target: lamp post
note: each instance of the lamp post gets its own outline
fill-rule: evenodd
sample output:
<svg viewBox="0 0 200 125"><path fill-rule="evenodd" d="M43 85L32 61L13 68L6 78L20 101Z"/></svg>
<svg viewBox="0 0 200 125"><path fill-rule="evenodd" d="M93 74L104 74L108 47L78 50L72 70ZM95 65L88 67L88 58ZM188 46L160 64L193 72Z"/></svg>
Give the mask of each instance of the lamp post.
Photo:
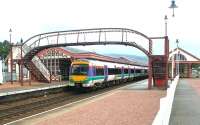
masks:
<svg viewBox="0 0 200 125"><path fill-rule="evenodd" d="M177 49L178 54L177 55L177 60L176 58L177 62L177 75L179 75L179 59L180 61L179 54L180 56L179 48L178 43L179 45L179 41L180 40L176 39Z"/></svg>
<svg viewBox="0 0 200 125"><path fill-rule="evenodd" d="M11 38L12 34L12 30L10 28L9 32L10 40L10 47L11 45L10 51L11 55L10 53L10 62L11 76L11 84L13 84L13 58L12 45Z"/></svg>
<svg viewBox="0 0 200 125"><path fill-rule="evenodd" d="M174 10L175 8L179 8L178 7L175 3L175 0L172 0L171 3L170 7L168 8L171 8L173 10L173 14L172 17L175 17Z"/></svg>
<svg viewBox="0 0 200 125"><path fill-rule="evenodd" d="M167 24L168 18L166 14L164 18L165 22L165 36L167 36Z"/></svg>
<svg viewBox="0 0 200 125"><path fill-rule="evenodd" d="M23 40L21 39L20 43L21 41L21 54L19 55L21 55L20 68L20 75L21 79L20 77L21 86L23 86L23 77L24 79L23 70L23 51L22 53L23 46L22 48L23 44Z"/></svg>
<svg viewBox="0 0 200 125"><path fill-rule="evenodd" d="M174 54L172 54L171 61L171 78L173 81L174 77Z"/></svg>

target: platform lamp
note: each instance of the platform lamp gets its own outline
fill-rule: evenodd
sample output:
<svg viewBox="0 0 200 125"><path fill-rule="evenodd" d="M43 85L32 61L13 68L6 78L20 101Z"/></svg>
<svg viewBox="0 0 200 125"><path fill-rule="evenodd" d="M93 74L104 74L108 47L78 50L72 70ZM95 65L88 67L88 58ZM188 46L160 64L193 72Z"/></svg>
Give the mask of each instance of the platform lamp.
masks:
<svg viewBox="0 0 200 125"><path fill-rule="evenodd" d="M178 54L177 55L177 75L179 75L179 61L180 59L179 54L180 56L179 48L178 43L179 45L179 41L180 40L176 39L177 49Z"/></svg>
<svg viewBox="0 0 200 125"><path fill-rule="evenodd" d="M20 47L21 45L20 50L21 50L20 57L21 57L20 64L20 78L21 76L20 81L22 87L23 85L23 80L24 76L23 73L24 75L23 70L23 46L22 48L23 44L23 39L21 37L20 43Z"/></svg>
<svg viewBox="0 0 200 125"><path fill-rule="evenodd" d="M167 23L168 19L167 15L166 14L164 18L165 22L165 36L167 36L167 25L168 21Z"/></svg>
<svg viewBox="0 0 200 125"><path fill-rule="evenodd" d="M170 7L168 8L171 8L173 10L173 14L172 17L175 17L174 10L175 8L179 8L178 7L175 3L175 0L172 0L171 3Z"/></svg>
<svg viewBox="0 0 200 125"><path fill-rule="evenodd" d="M10 45L10 54L11 52L10 57L10 64L11 74L11 78L10 81L11 79L11 84L13 84L13 58L12 45L11 39L12 33L12 29L9 29Z"/></svg>

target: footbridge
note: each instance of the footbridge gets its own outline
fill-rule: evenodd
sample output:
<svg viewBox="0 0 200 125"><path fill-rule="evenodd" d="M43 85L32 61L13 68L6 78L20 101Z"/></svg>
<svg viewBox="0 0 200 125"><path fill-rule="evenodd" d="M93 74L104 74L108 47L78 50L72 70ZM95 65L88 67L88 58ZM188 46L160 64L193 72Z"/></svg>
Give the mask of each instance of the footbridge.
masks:
<svg viewBox="0 0 200 125"><path fill-rule="evenodd" d="M53 47L72 46L76 46L97 45L122 45L131 46L136 48L140 50L145 54L146 54L149 59L149 83L148 87L151 88L152 80L152 46L152 39L165 39L165 56L167 59L168 53L168 41L167 36L165 37L149 37L142 33L135 30L123 28L95 28L93 29L83 29L77 30L59 31L44 33L33 36L26 40L22 45L24 64L30 71L38 80L42 80L48 82L52 81L51 80L51 75L49 71L46 67L36 55L39 52L44 49L50 48Z"/></svg>

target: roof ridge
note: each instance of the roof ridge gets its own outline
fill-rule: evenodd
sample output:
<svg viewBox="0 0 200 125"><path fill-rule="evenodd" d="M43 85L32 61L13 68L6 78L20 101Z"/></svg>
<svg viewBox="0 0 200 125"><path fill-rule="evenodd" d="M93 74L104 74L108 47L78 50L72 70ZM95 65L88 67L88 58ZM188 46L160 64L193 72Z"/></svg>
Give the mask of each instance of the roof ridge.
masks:
<svg viewBox="0 0 200 125"><path fill-rule="evenodd" d="M178 49L182 51L191 56L199 61L200 61L200 58L199 58L195 56L189 52L179 47L180 48L176 48L170 51L169 54L177 50Z"/></svg>

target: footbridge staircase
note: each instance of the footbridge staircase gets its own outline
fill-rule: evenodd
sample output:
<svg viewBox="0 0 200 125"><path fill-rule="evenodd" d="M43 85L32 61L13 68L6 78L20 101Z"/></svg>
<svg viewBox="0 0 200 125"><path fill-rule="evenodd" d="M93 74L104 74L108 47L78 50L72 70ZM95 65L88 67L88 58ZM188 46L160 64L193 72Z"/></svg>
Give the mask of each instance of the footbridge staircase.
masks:
<svg viewBox="0 0 200 125"><path fill-rule="evenodd" d="M33 51L31 51L31 47L30 49L25 43L22 47L22 49L25 55L23 59L24 60L23 62L26 68L30 71L31 75L32 75L39 81L46 82L50 82L51 76L50 72L47 68L42 62L37 55L36 55L39 50L40 49L37 49Z"/></svg>

